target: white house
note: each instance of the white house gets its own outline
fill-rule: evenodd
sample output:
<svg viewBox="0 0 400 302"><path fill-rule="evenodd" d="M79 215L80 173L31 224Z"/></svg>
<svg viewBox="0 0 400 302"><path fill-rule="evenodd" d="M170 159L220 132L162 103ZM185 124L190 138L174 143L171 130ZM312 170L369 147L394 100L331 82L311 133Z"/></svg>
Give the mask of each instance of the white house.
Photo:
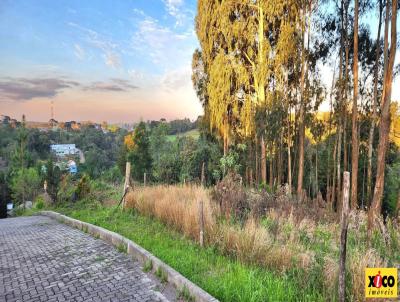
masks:
<svg viewBox="0 0 400 302"><path fill-rule="evenodd" d="M57 156L62 157L70 155L75 155L79 152L78 151L75 145L75 144L52 144L54 145L50 145L51 152L55 153Z"/></svg>

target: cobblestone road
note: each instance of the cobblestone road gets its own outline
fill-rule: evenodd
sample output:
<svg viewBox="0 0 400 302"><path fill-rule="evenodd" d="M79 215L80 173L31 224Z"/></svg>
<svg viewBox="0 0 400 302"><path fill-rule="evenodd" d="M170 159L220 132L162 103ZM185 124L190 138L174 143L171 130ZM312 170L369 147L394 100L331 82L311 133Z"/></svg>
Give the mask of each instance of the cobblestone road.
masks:
<svg viewBox="0 0 400 302"><path fill-rule="evenodd" d="M155 281L148 278L138 263L106 243L80 231L59 223L49 218L40 216L6 219L0 219L0 300L9 302L18 301L113 301L168 301L157 289Z"/></svg>

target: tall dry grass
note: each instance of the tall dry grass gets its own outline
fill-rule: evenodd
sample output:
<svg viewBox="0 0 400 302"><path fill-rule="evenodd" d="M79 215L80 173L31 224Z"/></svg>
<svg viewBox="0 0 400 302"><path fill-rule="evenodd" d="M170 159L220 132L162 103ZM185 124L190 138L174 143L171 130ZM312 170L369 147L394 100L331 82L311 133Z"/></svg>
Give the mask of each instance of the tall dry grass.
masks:
<svg viewBox="0 0 400 302"><path fill-rule="evenodd" d="M210 201L208 192L199 186L164 186L160 185L152 187L141 187L128 194L126 198L126 204L127 208L134 208L144 215L157 218L165 224L193 239L198 240L200 230L199 217L199 201L202 200L204 205L203 207L205 231L205 243L211 242L211 238L215 233L216 222L214 213L217 211L213 207Z"/></svg>
<svg viewBox="0 0 400 302"><path fill-rule="evenodd" d="M307 205L297 206L280 198L279 205L272 206L265 210L262 217L254 217L250 215L246 220L239 222L232 222L230 215L226 215L226 208L221 209L221 203L211 200L211 191L198 186L160 186L138 188L127 196L127 207L135 209L144 215L154 217L195 241L199 241L199 200L204 201L205 243L218 249L221 253L234 257L244 263L252 264L281 272L293 269L303 271L307 277L309 271L314 270L319 274L324 274L318 278L327 296L336 295L338 269L339 226L334 216L320 209L312 215L307 214ZM363 294L364 284L364 268L368 266L376 266L385 265L386 261L376 249L366 244L366 217L364 212L351 212L350 219L348 254L348 268L350 272L352 284L350 291L351 298L356 301L360 300ZM382 239L383 248L393 253L398 253L397 248L400 242L400 228L398 224L389 223L391 236L389 242Z"/></svg>
<svg viewBox="0 0 400 302"><path fill-rule="evenodd" d="M200 229L199 220L199 201L202 200L204 204L204 211L205 243L216 247L224 254L234 257L243 262L259 265L280 271L284 271L294 266L306 269L310 268L314 261L314 252L306 248L301 241L301 231L311 237L310 233L315 228L312 223L305 218L296 226L292 213L289 217L280 216L273 209L269 213L270 221L266 221L266 226L258 219L251 217L242 224L230 223L226 218L225 212L221 210L219 205L211 201L210 191L198 186L161 186L142 187L128 194L126 200L128 208L134 208L144 215L154 217L192 239L198 242Z"/></svg>

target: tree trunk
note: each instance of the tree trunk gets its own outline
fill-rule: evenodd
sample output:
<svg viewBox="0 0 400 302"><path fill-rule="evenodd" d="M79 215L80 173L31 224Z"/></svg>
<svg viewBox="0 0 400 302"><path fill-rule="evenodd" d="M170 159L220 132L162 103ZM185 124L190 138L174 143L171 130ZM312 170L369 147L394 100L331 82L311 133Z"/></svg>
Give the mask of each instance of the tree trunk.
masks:
<svg viewBox="0 0 400 302"><path fill-rule="evenodd" d="M334 203L336 203L336 209L338 213L340 213L341 203L340 197L341 195L341 158L342 132L343 110L343 61L344 39L344 4L341 0L341 41L339 57L340 58L339 69L339 95L338 106L340 115L337 130L337 153L336 164L337 184L337 188L335 188L337 196L336 195L336 200L333 200Z"/></svg>
<svg viewBox="0 0 400 302"><path fill-rule="evenodd" d="M258 144L257 133L255 136L255 181L258 186L259 180L259 165L258 148Z"/></svg>
<svg viewBox="0 0 400 302"><path fill-rule="evenodd" d="M262 182L264 185L267 184L267 180L266 165L266 151L264 137L262 134L261 141L261 170Z"/></svg>
<svg viewBox="0 0 400 302"><path fill-rule="evenodd" d="M282 151L283 137L283 133L282 131L280 135L279 150L278 157L277 174L277 184L280 186L282 183L282 156L283 158Z"/></svg>
<svg viewBox="0 0 400 302"><path fill-rule="evenodd" d="M290 113L290 108L289 106L288 123L288 140L287 144L288 162L288 182L289 192L289 196L291 196L292 192L292 176L291 169L292 171L291 162L291 135L290 126L291 120Z"/></svg>
<svg viewBox="0 0 400 302"><path fill-rule="evenodd" d="M367 206L369 207L371 199L372 175L372 162L373 146L374 134L377 116L378 91L378 75L379 69L380 47L379 45L381 29L382 21L382 15L383 9L382 0L379 0L379 18L377 38L376 42L377 46L376 51L376 59L374 69L374 91L372 105L372 112L371 125L369 133L368 146L368 156L367 179L367 187L366 198ZM389 31L388 30L387 23L385 25L385 32ZM386 49L384 53L387 53L387 44L385 44ZM385 62L386 65L386 59Z"/></svg>
<svg viewBox="0 0 400 302"><path fill-rule="evenodd" d="M338 288L339 292L339 302L345 302L345 288L346 264L345 266L346 261L347 239L348 226L349 204L350 173L348 172L344 172L343 179L343 199L342 203L341 226L340 249L339 274L339 284Z"/></svg>
<svg viewBox="0 0 400 302"><path fill-rule="evenodd" d="M225 157L228 153L228 123L225 117L224 126L224 132L223 136L224 146L223 153L224 151L224 155Z"/></svg>
<svg viewBox="0 0 400 302"><path fill-rule="evenodd" d="M391 41L389 58L384 80L384 87L381 106L381 120L379 130L379 140L377 158L377 169L373 200L369 211L368 220L368 234L370 238L375 219L381 212L381 204L384 186L385 170L385 160L390 128L390 109L393 74L394 61L396 53L397 31L397 0L392 0L392 7L391 30ZM389 36L385 35L385 43ZM389 1L387 1L387 5L389 5Z"/></svg>
<svg viewBox="0 0 400 302"><path fill-rule="evenodd" d="M359 152L358 123L358 109L357 105L358 93L358 31L359 1L355 0L355 8L354 31L354 59L353 72L354 78L353 89L354 87L353 94L352 123L352 163L351 194L351 208L356 209L358 205L358 168Z"/></svg>
<svg viewBox="0 0 400 302"><path fill-rule="evenodd" d="M327 203L331 205L332 199L332 188L334 188L334 184L331 185L331 152L330 154L331 148L331 144L329 140L328 151L328 161L327 165L328 167L326 176L327 180ZM332 123L333 101L333 94L335 82L336 70L336 60L333 74L330 95L330 107L329 120L328 137L332 136L331 135L332 127ZM333 163L335 167L335 154L333 157ZM334 150L336 147L336 142L334 142ZM329 189L329 193L328 195L328 191ZM334 171L333 174L335 174Z"/></svg>
<svg viewBox="0 0 400 302"><path fill-rule="evenodd" d="M273 176L274 178L273 171L273 156L274 158L273 151L273 143L271 143L270 153L270 157L269 174L269 185L272 190L273 184Z"/></svg>
<svg viewBox="0 0 400 302"><path fill-rule="evenodd" d="M342 86L342 96L341 96L343 104L342 103L343 125L343 129L342 127L343 135L343 170L348 172L348 160L347 137L347 114L349 87L349 45L348 31L349 15L348 13L350 1L346 1L344 4L344 26L342 30L342 33L344 37L345 58L344 73L344 82ZM344 94L344 100L343 97L343 92Z"/></svg>
<svg viewBox="0 0 400 302"><path fill-rule="evenodd" d="M337 211L340 215L341 205L341 160L341 154L342 136L342 132L341 125L339 125L338 141L337 156Z"/></svg>
<svg viewBox="0 0 400 302"><path fill-rule="evenodd" d="M335 196L336 188L336 166L337 155L336 157L338 139L336 139L333 152L333 165L334 163L333 172L332 180L331 193L331 199L330 201L331 205L331 209L334 210L334 207L336 195Z"/></svg>
<svg viewBox="0 0 400 302"><path fill-rule="evenodd" d="M297 190L297 197L300 202L301 200L303 187L304 167L304 150L305 128L304 122L305 106L305 79L307 67L307 63L305 51L305 42L307 33L306 22L306 16L307 16L306 12L304 16L303 31L302 55L301 62L301 67L300 90L300 97L299 120L299 150L298 154L299 158L298 161L299 167L298 167Z"/></svg>
<svg viewBox="0 0 400 302"><path fill-rule="evenodd" d="M316 144L316 149L315 166L315 181L316 183L315 194L317 194L319 190L318 177L318 144Z"/></svg>

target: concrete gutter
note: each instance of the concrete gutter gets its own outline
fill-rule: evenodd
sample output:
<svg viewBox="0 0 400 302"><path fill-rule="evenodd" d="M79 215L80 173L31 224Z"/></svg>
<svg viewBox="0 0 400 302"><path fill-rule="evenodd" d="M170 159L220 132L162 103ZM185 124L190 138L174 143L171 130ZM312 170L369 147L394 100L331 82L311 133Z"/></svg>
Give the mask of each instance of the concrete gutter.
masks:
<svg viewBox="0 0 400 302"><path fill-rule="evenodd" d="M49 217L65 224L83 231L95 237L103 240L116 247L120 250L124 250L129 255L140 262L142 265L151 262L152 266L152 272L154 273L160 269L166 273L168 278L168 282L172 284L178 290L187 289L192 297L198 302L220 302L218 300L196 285L146 250L132 241L114 232L105 229L61 214L53 211L42 211L38 214Z"/></svg>

